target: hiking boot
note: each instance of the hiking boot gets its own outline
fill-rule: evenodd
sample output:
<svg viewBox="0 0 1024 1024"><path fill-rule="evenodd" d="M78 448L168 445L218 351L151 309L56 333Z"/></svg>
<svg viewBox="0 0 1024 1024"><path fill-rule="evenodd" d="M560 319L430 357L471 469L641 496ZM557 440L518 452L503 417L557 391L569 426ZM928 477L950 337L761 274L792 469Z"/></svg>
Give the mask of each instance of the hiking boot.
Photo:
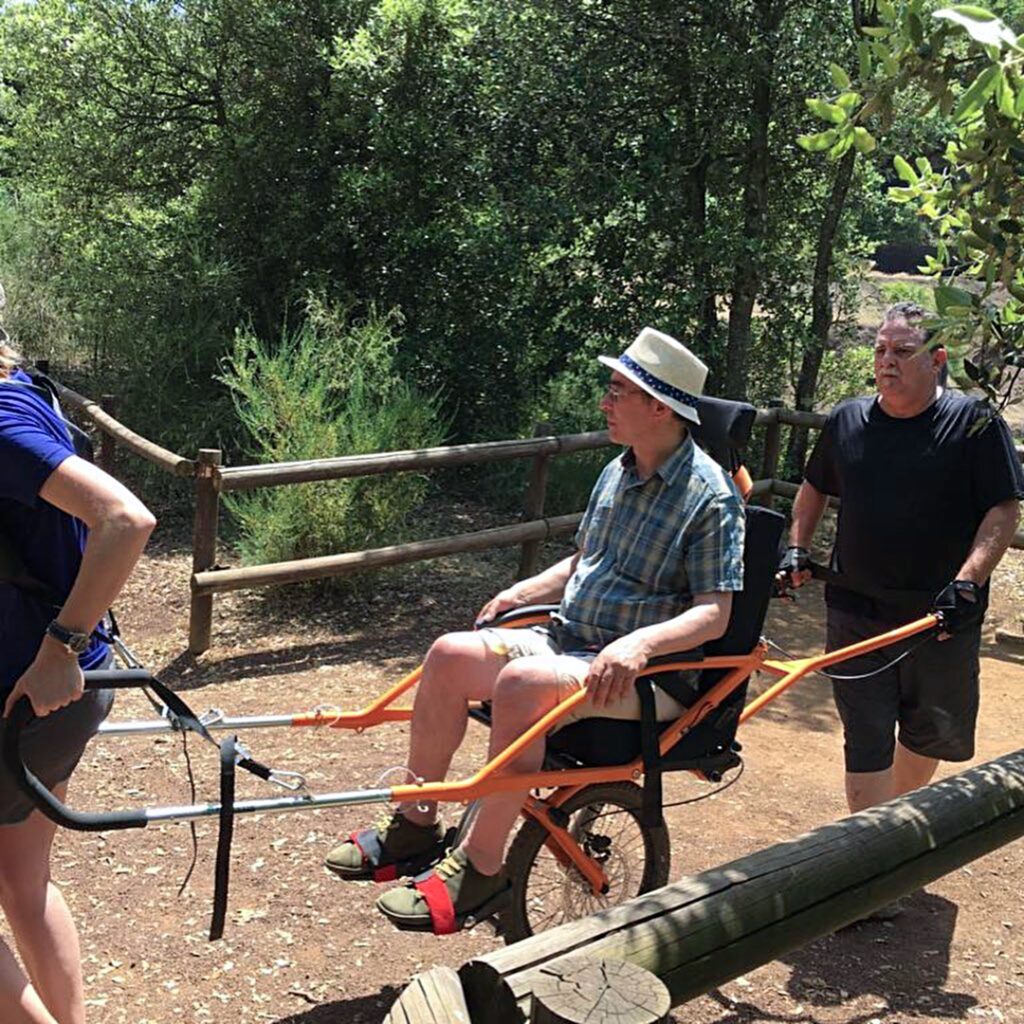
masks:
<svg viewBox="0 0 1024 1024"><path fill-rule="evenodd" d="M405 886L388 891L377 900L377 908L401 930L433 931L437 935L449 934L487 919L506 907L510 901L511 885L504 869L493 875L482 874L472 864L464 851L460 848L451 851L435 868Z"/></svg>
<svg viewBox="0 0 1024 1024"><path fill-rule="evenodd" d="M397 812L393 814L385 812L371 828L352 833L348 839L330 851L325 859L325 866L340 877L350 880L369 880L384 882L420 873L443 856L445 835L443 827L439 822L428 825L416 824Z"/></svg>

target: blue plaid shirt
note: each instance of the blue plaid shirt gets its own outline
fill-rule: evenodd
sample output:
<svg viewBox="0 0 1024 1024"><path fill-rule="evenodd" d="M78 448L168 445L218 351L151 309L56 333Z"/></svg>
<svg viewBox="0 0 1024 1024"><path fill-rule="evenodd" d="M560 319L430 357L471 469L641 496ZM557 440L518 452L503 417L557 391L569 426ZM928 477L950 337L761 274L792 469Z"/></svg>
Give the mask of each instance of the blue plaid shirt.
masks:
<svg viewBox="0 0 1024 1024"><path fill-rule="evenodd" d="M641 627L662 623L691 607L694 594L741 591L743 587L743 544L745 523L742 500L721 467L688 437L648 480L640 479L631 450L609 463L597 481L575 539L581 556L564 592L558 617L567 629L585 645L604 645Z"/></svg>

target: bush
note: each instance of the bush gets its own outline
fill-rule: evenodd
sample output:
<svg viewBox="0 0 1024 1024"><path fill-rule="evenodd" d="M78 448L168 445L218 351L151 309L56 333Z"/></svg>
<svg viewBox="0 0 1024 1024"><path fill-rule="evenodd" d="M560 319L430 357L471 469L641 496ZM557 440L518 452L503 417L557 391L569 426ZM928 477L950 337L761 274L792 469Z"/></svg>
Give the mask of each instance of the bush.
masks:
<svg viewBox="0 0 1024 1024"><path fill-rule="evenodd" d="M847 398L862 395L871 390L874 373L874 355L872 346L850 346L837 350L825 351L820 371L816 403L819 410L829 410L837 403Z"/></svg>
<svg viewBox="0 0 1024 1024"><path fill-rule="evenodd" d="M291 461L433 446L442 442L445 430L439 416L438 396L419 394L395 372L394 363L400 317L394 312L381 316L372 311L363 322L352 322L344 311L310 300L303 326L285 335L276 350L248 330L239 330L220 379L230 390L239 419L248 433L248 452L261 462ZM226 503L239 531L237 546L244 560L251 564L312 557L382 545L405 537L410 516L422 502L429 484L422 475L405 473L269 488L229 498Z"/></svg>

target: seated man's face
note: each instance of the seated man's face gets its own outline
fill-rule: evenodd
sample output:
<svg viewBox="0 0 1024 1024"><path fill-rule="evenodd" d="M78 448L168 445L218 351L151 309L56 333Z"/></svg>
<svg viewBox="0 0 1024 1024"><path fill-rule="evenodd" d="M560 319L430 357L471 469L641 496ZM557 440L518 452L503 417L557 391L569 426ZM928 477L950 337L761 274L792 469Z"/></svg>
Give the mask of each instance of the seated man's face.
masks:
<svg viewBox="0 0 1024 1024"><path fill-rule="evenodd" d="M609 385L599 403L599 408L606 418L610 438L614 443L628 446L643 438L651 427L651 414L654 401L650 395L617 372L613 372Z"/></svg>

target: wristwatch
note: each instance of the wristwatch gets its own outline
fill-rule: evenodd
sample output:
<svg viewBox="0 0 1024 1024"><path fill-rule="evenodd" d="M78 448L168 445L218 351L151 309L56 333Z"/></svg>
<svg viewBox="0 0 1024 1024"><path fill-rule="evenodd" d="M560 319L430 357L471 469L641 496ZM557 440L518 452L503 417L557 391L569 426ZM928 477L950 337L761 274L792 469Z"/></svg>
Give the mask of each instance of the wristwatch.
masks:
<svg viewBox="0 0 1024 1024"><path fill-rule="evenodd" d="M91 634L73 631L63 626L55 619L49 623L46 629L46 635L56 640L65 646L69 654L80 655L88 649Z"/></svg>

